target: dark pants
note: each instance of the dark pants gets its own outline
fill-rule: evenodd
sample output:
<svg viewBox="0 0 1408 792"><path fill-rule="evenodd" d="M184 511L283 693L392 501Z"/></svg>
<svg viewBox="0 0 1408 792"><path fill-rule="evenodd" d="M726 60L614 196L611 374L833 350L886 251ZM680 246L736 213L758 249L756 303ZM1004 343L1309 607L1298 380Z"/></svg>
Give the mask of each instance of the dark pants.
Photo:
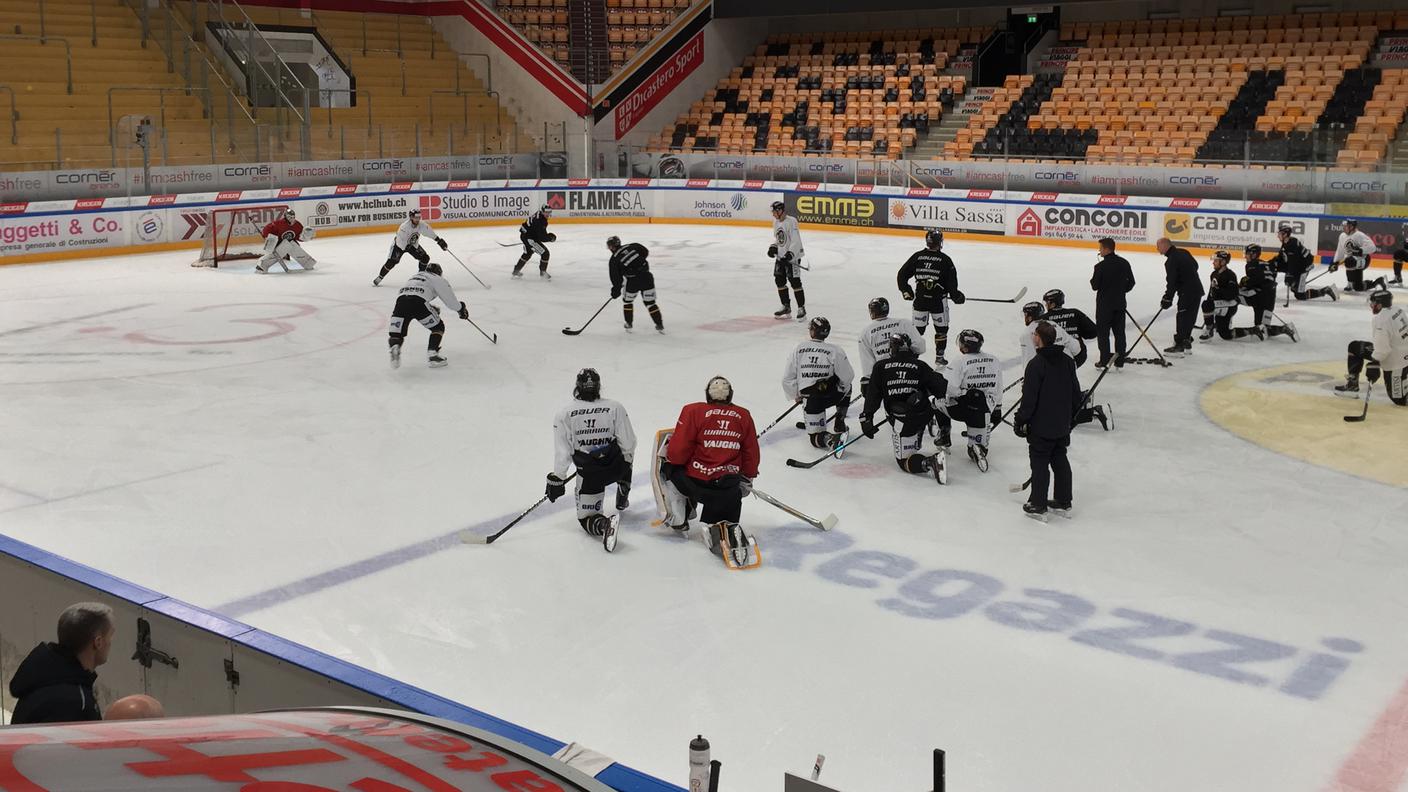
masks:
<svg viewBox="0 0 1408 792"><path fill-rule="evenodd" d="M712 525L719 522L739 523L741 516L741 506L743 495L740 487L741 477L737 475L726 475L713 481L694 478L688 475L683 467L677 467L670 473L670 480L687 499L700 503L702 507L701 518L706 525Z"/></svg>
<svg viewBox="0 0 1408 792"><path fill-rule="evenodd" d="M585 495L602 494L609 484L623 484L629 490L631 470L626 464L618 445L613 442L592 455L583 451L575 451L572 456L574 464L577 468L581 481L578 493Z"/></svg>
<svg viewBox="0 0 1408 792"><path fill-rule="evenodd" d="M396 266L404 255L408 254L418 261L422 267L429 262L430 257L419 245L414 243L403 249L393 244L381 269L378 277L383 278Z"/></svg>
<svg viewBox="0 0 1408 792"><path fill-rule="evenodd" d="M1197 322L1199 314L1201 295L1191 294L1179 295L1177 304L1175 341L1191 343L1193 336L1193 330Z"/></svg>
<svg viewBox="0 0 1408 792"><path fill-rule="evenodd" d="M1070 440L1069 435L1058 438L1046 438L1033 435L1028 437L1031 472L1031 495L1029 500L1036 508L1044 510L1048 505L1048 490L1049 480L1054 472L1054 491L1050 500L1059 504L1069 504L1072 500L1072 473L1067 454Z"/></svg>
<svg viewBox="0 0 1408 792"><path fill-rule="evenodd" d="M389 347L400 347L405 340L411 321L418 321L429 330L428 350L433 353L439 350L445 329L445 325L433 307L423 299L414 295L399 295L389 325Z"/></svg>
<svg viewBox="0 0 1408 792"><path fill-rule="evenodd" d="M1110 335L1114 336L1114 353L1121 358L1126 354L1126 335L1125 337L1127 302L1123 299L1102 299L1097 296L1096 316L1097 342L1101 361L1108 361L1111 357Z"/></svg>
<svg viewBox="0 0 1408 792"><path fill-rule="evenodd" d="M1348 345L1347 366L1349 378L1357 381L1366 362L1373 368L1379 365L1373 361L1374 344L1367 341L1353 341ZM1391 401L1401 406L1408 406L1408 368L1395 370L1391 369L1380 371L1383 377L1385 390Z"/></svg>

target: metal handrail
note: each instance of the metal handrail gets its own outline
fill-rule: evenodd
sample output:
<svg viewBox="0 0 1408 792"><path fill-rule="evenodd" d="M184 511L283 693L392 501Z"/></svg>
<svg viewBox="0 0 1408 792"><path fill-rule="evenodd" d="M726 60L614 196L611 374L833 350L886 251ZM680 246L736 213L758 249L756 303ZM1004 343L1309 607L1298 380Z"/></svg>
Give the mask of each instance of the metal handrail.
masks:
<svg viewBox="0 0 1408 792"><path fill-rule="evenodd" d="M49 40L58 41L64 45L66 52L67 86L67 93L71 95L73 91L72 62L72 50L71 46L66 38L54 36L49 37L20 34L0 34L0 40L26 40L37 41L42 45L47 45Z"/></svg>
<svg viewBox="0 0 1408 792"><path fill-rule="evenodd" d="M368 12L361 15L362 23L362 54L365 55L370 51L392 51L397 53L399 57L404 58L404 49L401 34L401 14L387 14L382 11L382 15L389 15L394 17L396 22L396 32L397 50L369 50L367 46L367 18L373 12Z"/></svg>
<svg viewBox="0 0 1408 792"><path fill-rule="evenodd" d="M381 48L375 48L369 49L363 48L363 54L372 53L389 53L396 54L401 58L400 62L401 80L401 96L407 96L406 68L404 59L397 50L393 50Z"/></svg>
<svg viewBox="0 0 1408 792"><path fill-rule="evenodd" d="M367 122L367 127L369 135L373 127L373 92L368 89L360 88L320 88L318 92L320 96L324 94L343 93L349 94L349 107L351 106L350 95L355 94L358 99L366 98ZM331 137L331 131L334 123L332 112L335 108L328 104L328 137Z"/></svg>
<svg viewBox="0 0 1408 792"><path fill-rule="evenodd" d="M462 124L468 127L468 97L483 95L494 99L496 114L496 130L501 140L503 136L502 125L502 104L497 92L484 90L474 91L454 91L447 89L434 89L430 93L431 127L435 127L434 99L437 94L443 94L461 97L462 105Z"/></svg>
<svg viewBox="0 0 1408 792"><path fill-rule="evenodd" d="M18 141L17 130L17 126L20 116L16 108L15 94L12 88L7 85L0 85L0 91L9 93L10 101L11 145L17 145Z"/></svg>
<svg viewBox="0 0 1408 792"><path fill-rule="evenodd" d="M228 31L242 30L255 34L280 70L280 77L286 77L291 84L296 87L301 97L301 109L295 105L280 80L276 80L264 66L257 54L250 50L247 43L243 44L246 69L252 65L262 73L281 100L278 109L292 114L298 123L301 153L307 154L311 144L310 91L296 75L275 48L236 0L207 0L207 6L215 6L210 16ZM227 22L222 10L227 6L233 7L243 21ZM240 36L225 36L221 38L228 43L232 39L239 41Z"/></svg>
<svg viewBox="0 0 1408 792"><path fill-rule="evenodd" d="M164 137L166 124L165 107L165 95L169 93L188 94L193 91L208 91L208 88L183 87L128 86L113 86L108 89L108 116L109 144L112 150L112 165L116 168L116 126L114 116L113 96L115 92L155 92L159 94L159 112L161 120L160 126Z"/></svg>

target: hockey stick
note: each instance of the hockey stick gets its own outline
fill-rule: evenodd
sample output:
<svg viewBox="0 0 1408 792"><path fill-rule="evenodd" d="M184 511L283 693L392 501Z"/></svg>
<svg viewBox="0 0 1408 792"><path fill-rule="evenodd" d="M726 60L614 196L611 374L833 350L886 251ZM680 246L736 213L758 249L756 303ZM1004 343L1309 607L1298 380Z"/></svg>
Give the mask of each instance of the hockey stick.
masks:
<svg viewBox="0 0 1408 792"><path fill-rule="evenodd" d="M799 401L796 402L783 413L775 420L763 429L756 435L759 439L768 431L776 426L798 407L803 403Z"/></svg>
<svg viewBox="0 0 1408 792"><path fill-rule="evenodd" d="M516 243L507 243L496 242L500 247L509 248L518 247L522 246L522 242Z"/></svg>
<svg viewBox="0 0 1408 792"><path fill-rule="evenodd" d="M1028 288L1024 286L1020 290L1017 295L1009 299L1000 299L984 298L968 297L965 301L997 303L1016 303L1027 293Z"/></svg>
<svg viewBox="0 0 1408 792"><path fill-rule="evenodd" d="M447 248L444 250L471 275L481 286L487 290L492 288L488 284L483 281L459 259L460 258Z"/></svg>
<svg viewBox="0 0 1408 792"><path fill-rule="evenodd" d="M791 467L806 469L811 469L827 459L832 457L850 445L868 436L863 433L864 432L846 442L832 449L824 456L811 462L802 462L798 460L790 458L786 460L786 464ZM875 427L878 428L891 422L893 418L887 417L885 421Z"/></svg>
<svg viewBox="0 0 1408 792"><path fill-rule="evenodd" d="M751 493L759 499L797 518L822 531L831 531L838 523L838 518L833 514L828 514L825 518L818 520L782 502L766 493L754 488Z"/></svg>
<svg viewBox="0 0 1408 792"><path fill-rule="evenodd" d="M495 533L487 536L469 533L462 534L461 542L468 544L491 544L549 499L546 494L521 513L504 527ZM577 477L577 472L575 471L561 482L565 485Z"/></svg>
<svg viewBox="0 0 1408 792"><path fill-rule="evenodd" d="M857 394L845 404L847 411L858 401L863 398L861 394ZM796 424L796 428L800 430L805 430L807 427L805 421L798 421Z"/></svg>
<svg viewBox="0 0 1408 792"><path fill-rule="evenodd" d="M1089 403L1091 398L1103 379L1113 367L1112 366L1104 368L1090 389L1085 392L1085 395L1081 403L1075 411L1077 415L1086 408ZM1009 485L1009 492L1014 493L1025 491L1030 485L1032 480L1030 476L1029 478L1020 484Z"/></svg>
<svg viewBox="0 0 1408 792"><path fill-rule="evenodd" d="M617 298L611 296L581 327L575 330L565 327L562 329L562 333L566 335L573 336L580 335L607 306Z"/></svg>
<svg viewBox="0 0 1408 792"><path fill-rule="evenodd" d="M497 333L491 334L486 332L476 323L473 320L466 317L466 321L467 321L493 344L497 345Z"/></svg>
<svg viewBox="0 0 1408 792"><path fill-rule="evenodd" d="M1137 320L1126 308L1125 312L1129 320L1135 324L1136 328L1140 330L1139 336L1134 343L1128 347L1126 354L1140 343L1140 341L1147 341L1151 348L1153 348L1162 366L1167 367L1172 365L1164 357L1161 351L1147 334L1148 331L1166 308L1161 307L1151 319L1148 324L1141 328Z"/></svg>
<svg viewBox="0 0 1408 792"><path fill-rule="evenodd" d="M1353 423L1366 421L1367 416L1367 412L1369 401L1375 382L1370 382L1366 388L1362 411L1360 415L1356 416L1351 415L1342 417L1344 421Z"/></svg>

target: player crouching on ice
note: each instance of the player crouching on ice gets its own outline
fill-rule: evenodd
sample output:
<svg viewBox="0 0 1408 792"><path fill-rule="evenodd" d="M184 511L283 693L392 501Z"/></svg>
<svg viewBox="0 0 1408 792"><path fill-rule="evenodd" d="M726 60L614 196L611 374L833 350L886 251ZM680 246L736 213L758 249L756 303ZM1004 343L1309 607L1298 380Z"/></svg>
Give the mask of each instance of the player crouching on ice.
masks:
<svg viewBox="0 0 1408 792"><path fill-rule="evenodd" d="M1001 421L1002 376L1000 364L994 356L982 351L984 339L981 333L972 329L965 329L957 335L960 354L949 373L946 398L937 402L935 415L939 428L938 446L947 448L951 443L951 424L954 419L967 425L967 454L982 473L988 471L988 443L990 427Z"/></svg>
<svg viewBox="0 0 1408 792"><path fill-rule="evenodd" d="M844 351L826 341L832 327L825 317L814 317L807 326L810 340L800 342L789 357L782 382L785 395L799 404L804 403L804 425L812 445L817 448L833 448L845 442L847 429L845 420L849 409L854 372ZM832 433L827 433L825 410L836 408Z"/></svg>
<svg viewBox="0 0 1408 792"><path fill-rule="evenodd" d="M297 219L293 209L286 209L281 217L275 219L265 226L261 232L264 238L264 255L256 265L255 270L261 274L267 274L269 266L274 263L278 263L286 273L290 271L285 261L291 257L298 262L305 271L314 269L316 262L300 245L301 240L314 238L316 232L312 229L306 229Z"/></svg>
<svg viewBox="0 0 1408 792"><path fill-rule="evenodd" d="M428 344L428 363L431 368L445 367L448 361L439 353L445 325L432 301L438 298L448 307L453 305L461 319L469 320L467 303L460 300L443 276L443 270L439 264L431 262L424 265L421 270L409 278L398 294L389 325L389 351L392 369L399 368L401 349L412 320L420 322L430 333Z"/></svg>
<svg viewBox="0 0 1408 792"><path fill-rule="evenodd" d="M619 514L628 507L632 465L637 439L626 411L620 403L600 396L601 379L596 369L584 368L577 375L573 391L573 401L559 412L553 424L555 454L553 471L547 474L546 495L550 502L564 495L569 464L575 466L578 472L576 492L576 514L583 530L589 535L600 538L607 553L614 551ZM603 514L604 492L608 484L617 485L616 506L618 514L608 518Z"/></svg>
<svg viewBox="0 0 1408 792"><path fill-rule="evenodd" d="M1371 293L1368 300L1373 316L1371 341L1352 341L1348 346L1346 383L1335 388L1339 394L1354 397L1360 392L1359 376L1367 361L1367 377L1371 386L1383 375L1388 396L1393 403L1400 406L1408 406L1408 313L1403 306L1393 307L1393 294L1384 288Z"/></svg>
<svg viewBox="0 0 1408 792"><path fill-rule="evenodd" d="M947 392L947 381L919 358L910 337L902 332L890 336L890 356L877 362L870 374L860 421L862 432L871 439L879 433L874 421L874 413L883 404L890 420L895 459L901 470L919 475L932 474L938 484L947 484L946 449L941 445L932 456L921 455L924 433L933 416L930 399L945 399Z"/></svg>
<svg viewBox="0 0 1408 792"><path fill-rule="evenodd" d="M657 498L666 523L681 534L686 531L696 503L702 505L702 520L707 524L705 543L711 552L717 551L727 566L736 569L756 567L761 561L755 541L739 527L742 499L752 492L752 480L757 477L760 454L753 418L748 410L733 403L733 388L727 379L717 375L706 384L706 401L687 404L682 410L673 431L656 434L656 454L660 460L654 480Z"/></svg>

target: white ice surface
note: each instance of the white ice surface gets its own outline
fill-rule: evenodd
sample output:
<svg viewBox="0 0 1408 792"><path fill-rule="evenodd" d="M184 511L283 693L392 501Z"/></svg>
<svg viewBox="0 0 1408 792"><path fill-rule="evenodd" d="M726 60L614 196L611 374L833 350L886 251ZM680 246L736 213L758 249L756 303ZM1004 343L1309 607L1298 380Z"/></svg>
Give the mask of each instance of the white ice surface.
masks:
<svg viewBox="0 0 1408 792"><path fill-rule="evenodd" d="M1077 517L1043 526L1024 518L1007 484L1027 478L1025 446L1006 429L996 432L987 476L956 453L950 487L897 471L884 435L808 472L782 463L816 453L788 420L765 439L760 487L816 516L837 513L840 527L825 538L756 499L745 504L745 524L758 535L766 563L756 572L731 573L700 547L657 530L641 450L619 550L610 556L578 529L567 500L543 508L491 547L459 544L457 530L491 531L539 497L551 457L550 422L582 365L600 370L606 393L627 405L644 444L717 374L726 374L761 428L786 407L779 383L785 353L806 331L796 322L776 322L766 228L560 225L550 281L510 279L512 229L448 230L451 245L494 289L485 292L448 257L431 249L498 347L451 317L444 370L424 366L425 330L413 329L400 371L386 365L385 321L410 260L373 290L386 235L317 239L308 245L321 264L312 274L254 276L247 267L189 269L190 252L0 267L0 531L562 739L576 741L681 784L689 738L709 736L731 792L777 791L783 770L806 773L818 751L828 756L822 780L848 791L928 789L929 750L946 748L954 790L1316 791L1322 789L1401 684L1408 664L1406 492L1282 456L1235 437L1200 414L1198 393L1221 375L1285 362L1342 360L1345 341L1368 333L1362 300L1291 306L1305 340L1206 344L1171 370L1139 365L1108 377L1096 400L1114 405L1116 431L1082 426L1073 440ZM903 312L892 275L919 237L806 232L808 310L831 319L834 339L851 353L869 297L885 294ZM1005 297L1062 286L1075 306L1093 310L1087 283L1094 252L956 241L948 245L969 296ZM657 336L639 304L635 333L624 333L615 303L579 338L564 337L607 297L604 238L611 233L649 245L669 335ZM1174 666L1172 656L1222 647L1206 631L1222 630L1295 647L1292 658L1235 667L1271 680L1249 685ZM1075 631L1129 625L1120 608L1196 624L1185 636L1138 641L1151 660L1071 641ZM1317 701L1276 689L1330 637L1352 638L1366 647ZM1023 590L1054 590L1092 602L1096 613L1059 632L1013 628L1010 601L1032 601ZM973 302L956 308L954 328L977 327L1002 360L1016 356L1017 307ZM1160 257L1131 253L1139 283L1131 304L1141 321L1153 314L1163 279ZM925 569L988 576L924 592ZM787 548L823 540L852 543L846 551L798 555ZM1353 431L1338 418L1358 406L1348 402L1313 431ZM921 618L884 607L918 608L936 599L941 618ZM1152 333L1161 347L1171 340L1168 312ZM856 561L892 568L899 578L854 569ZM1370 420L1397 421L1381 398ZM962 599L986 584L989 598Z"/></svg>

